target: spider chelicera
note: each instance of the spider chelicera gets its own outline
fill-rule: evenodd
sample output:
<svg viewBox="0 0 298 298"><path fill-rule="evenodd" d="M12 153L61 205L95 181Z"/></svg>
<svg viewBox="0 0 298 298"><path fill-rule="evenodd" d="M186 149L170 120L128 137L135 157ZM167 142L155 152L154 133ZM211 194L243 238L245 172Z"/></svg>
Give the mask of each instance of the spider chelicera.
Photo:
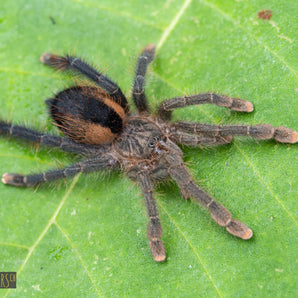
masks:
<svg viewBox="0 0 298 298"><path fill-rule="evenodd" d="M24 176L20 174L4 173L1 180L4 184L29 187L45 182L73 176L80 172L90 172L117 168L123 170L132 180L137 181L144 195L149 219L147 234L152 255L155 261L160 262L166 259L164 244L161 239L162 230L156 205L153 194L155 182L165 178L170 177L176 181L185 200L192 197L209 210L212 218L221 226L225 227L228 232L243 239L248 239L252 237L253 231L241 222L232 218L231 213L196 185L183 162L183 154L177 144L193 146L202 145L222 145L232 142L233 136L250 136L256 139L267 140L273 138L278 142L287 143L296 143L298 139L298 133L288 128L279 126L275 128L269 124L261 124L253 126L243 125L230 125L222 126L182 121L173 123L169 122L173 109L200 104L212 104L236 111L247 112L253 112L253 103L241 99L210 93L179 97L166 100L160 105L157 115L150 114L144 87L144 78L149 63L153 60L155 52L155 46L151 44L145 47L138 60L132 94L134 103L138 110L137 114L130 114L127 100L118 86L106 76L100 73L79 58L67 56L63 57L52 54L46 53L41 56L41 62L60 70L68 70L85 76L94 83L83 86L73 86L60 92L46 102L55 125L67 136L63 137L43 133L23 126L16 125L0 120L0 134L18 137L36 143L57 148L69 152L73 152L84 156L84 160L61 169L56 169L41 173Z"/></svg>

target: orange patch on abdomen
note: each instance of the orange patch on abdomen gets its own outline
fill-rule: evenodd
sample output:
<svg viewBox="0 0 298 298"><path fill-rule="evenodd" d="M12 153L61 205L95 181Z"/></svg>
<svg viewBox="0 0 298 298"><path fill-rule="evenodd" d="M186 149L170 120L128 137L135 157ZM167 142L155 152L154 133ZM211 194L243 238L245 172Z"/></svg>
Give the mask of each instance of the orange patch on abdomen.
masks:
<svg viewBox="0 0 298 298"><path fill-rule="evenodd" d="M108 106L114 110L120 117L124 122L125 115L125 112L123 108L117 103L108 97L105 97L103 102Z"/></svg>
<svg viewBox="0 0 298 298"><path fill-rule="evenodd" d="M103 127L99 124L89 123L85 123L85 129L84 143L91 144L104 144L111 143L114 139L116 136L116 134L112 133L111 129L106 127Z"/></svg>

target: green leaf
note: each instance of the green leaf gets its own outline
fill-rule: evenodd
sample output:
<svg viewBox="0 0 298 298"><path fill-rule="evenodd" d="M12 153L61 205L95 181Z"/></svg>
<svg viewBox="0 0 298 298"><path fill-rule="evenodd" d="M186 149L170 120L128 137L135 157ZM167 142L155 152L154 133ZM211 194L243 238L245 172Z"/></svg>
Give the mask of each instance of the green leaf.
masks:
<svg viewBox="0 0 298 298"><path fill-rule="evenodd" d="M117 173L106 175L81 175L60 184L43 185L36 189L14 188L1 184L0 251L0 271L17 271L17 289L1 290L2 295L23 297L32 295L58 297L134 296L155 297L160 296L249 297L253 296L272 297L294 297L297 290L295 259L297 243L297 145L279 144L273 141L258 141L236 138L233 144L210 149L184 148L185 160L199 184L254 231L254 237L248 241L239 240L229 234L212 220L207 212L195 203L183 200L176 185L172 183L157 187L156 196L164 232L162 237L167 251L167 261L158 265L152 260L146 236L147 221L145 208L139 188L124 175ZM174 1L97 1L93 0L13 1L1 1L0 8L0 41L1 117L54 132L43 101L68 85L67 77L40 64L39 58L42 52L71 53L75 50L77 55L96 65L117 81L126 95L130 95L136 59L145 45L154 42L157 46L157 56L147 76L147 92L152 108L156 108L164 99L185 94L211 91L253 101L256 110L250 114L238 113L214 106L197 106L176 110L173 119L214 123L268 123L287 126L297 130L297 30L297 1L234 1L230 0ZM67 165L77 160L75 156L55 150L35 147L22 141L4 138L0 139L0 161L2 172L28 173L42 171L62 164ZM269 8L272 12L271 20L257 19L258 11Z"/></svg>

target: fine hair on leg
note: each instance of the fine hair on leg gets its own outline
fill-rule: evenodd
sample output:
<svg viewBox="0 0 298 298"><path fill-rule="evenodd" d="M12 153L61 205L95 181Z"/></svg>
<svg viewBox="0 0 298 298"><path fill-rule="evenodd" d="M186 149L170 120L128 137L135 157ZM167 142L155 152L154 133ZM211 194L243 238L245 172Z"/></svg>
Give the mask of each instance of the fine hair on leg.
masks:
<svg viewBox="0 0 298 298"><path fill-rule="evenodd" d="M143 111L149 112L149 109L147 99L145 95L145 76L149 63L153 60L155 52L155 48L153 44L148 44L144 49L141 55L138 59L138 63L137 65L135 78L132 91L133 97L134 102L139 112L145 112Z"/></svg>
<svg viewBox="0 0 298 298"><path fill-rule="evenodd" d="M253 112L253 105L251 102L241 99L237 98L233 98L223 95L219 95L212 93L204 93L202 94L198 94L189 96L179 97L174 98L166 100L160 105L158 112L159 117L164 120L170 120L172 111L175 109L184 107L192 105L207 104L213 104L222 107L226 107L232 110L243 112Z"/></svg>
<svg viewBox="0 0 298 298"><path fill-rule="evenodd" d="M41 62L45 64L53 67L60 70L64 70L64 69L77 72L84 75L88 78L93 81L102 88L107 91L109 96L116 102L121 105L121 107L128 113L129 109L128 103L126 98L118 85L106 76L96 70L88 64L79 58L68 56L60 56L53 54L48 53L44 53L40 58Z"/></svg>
<svg viewBox="0 0 298 298"><path fill-rule="evenodd" d="M62 169L56 169L48 171L42 173L27 175L25 176L20 174L10 173L4 173L1 179L2 183L20 187L31 187L44 182L48 182L59 179L64 178L72 177L77 174L81 172L85 173L102 170L103 169L110 169L114 168L118 165L117 161L110 156L111 155L107 155L99 158L95 158L82 161L66 167Z"/></svg>
<svg viewBox="0 0 298 298"><path fill-rule="evenodd" d="M255 139L264 140L274 139L279 142L284 143L293 143L297 142L298 134L294 131L286 127L280 126L275 128L270 124L259 124L251 126L249 125L215 125L182 121L172 124L172 128L176 130L173 135L181 133L181 132L192 133L196 135L207 137L224 137L224 138L232 136L249 136Z"/></svg>
<svg viewBox="0 0 298 298"><path fill-rule="evenodd" d="M95 153L99 154L104 153L108 150L108 146L100 146L83 144L75 142L68 138L49 134L40 132L33 129L7 122L0 120L0 135L5 135L9 137L13 137L22 139L26 141L51 147L58 148L63 151L76 153L84 155L91 155Z"/></svg>
<svg viewBox="0 0 298 298"><path fill-rule="evenodd" d="M153 257L155 261L160 262L164 261L166 257L165 252L164 244L160 239L162 235L162 228L160 222L157 208L155 200L153 194L153 185L150 178L149 174L144 172L141 169L137 176L137 179L144 195L149 221L147 231L147 236L149 240L149 244Z"/></svg>

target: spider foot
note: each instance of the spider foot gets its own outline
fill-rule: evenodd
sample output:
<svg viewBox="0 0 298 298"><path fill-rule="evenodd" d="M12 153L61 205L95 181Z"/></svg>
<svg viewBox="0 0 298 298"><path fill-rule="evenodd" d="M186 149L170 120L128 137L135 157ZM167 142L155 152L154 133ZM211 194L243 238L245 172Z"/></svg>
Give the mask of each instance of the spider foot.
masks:
<svg viewBox="0 0 298 298"><path fill-rule="evenodd" d="M268 140L272 138L274 138L277 142L294 144L293 143L298 143L298 133L295 131L289 128L281 126L275 128L270 124L259 124L254 126L248 127L248 134L252 136L253 138L263 140Z"/></svg>
<svg viewBox="0 0 298 298"><path fill-rule="evenodd" d="M298 141L298 132L295 131L289 128L281 126L275 128L274 137L278 142L287 143L292 143L290 144L297 143Z"/></svg>
<svg viewBox="0 0 298 298"><path fill-rule="evenodd" d="M149 44L144 48L143 53L144 56L145 54L149 62L151 62L153 60L155 53L155 45L153 44Z"/></svg>
<svg viewBox="0 0 298 298"><path fill-rule="evenodd" d="M4 184L7 184L15 186L23 186L25 185L24 180L24 176L19 174L5 173L2 176L1 182Z"/></svg>
<svg viewBox="0 0 298 298"><path fill-rule="evenodd" d="M51 59L52 54L46 52L42 54L40 58L40 61L44 64L49 64L49 63Z"/></svg>
<svg viewBox="0 0 298 298"><path fill-rule="evenodd" d="M65 69L66 69L68 65L68 60L63 57L61 57L57 55L45 52L45 53L42 54L40 58L41 63L54 67L60 70Z"/></svg>
<svg viewBox="0 0 298 298"><path fill-rule="evenodd" d="M155 261L159 262L163 262L166 258L165 250L163 242L159 240L151 240L149 243L149 244L151 251L153 257Z"/></svg>
<svg viewBox="0 0 298 298"><path fill-rule="evenodd" d="M231 98L232 102L232 103L230 107L231 110L243 112L252 112L254 109L254 107L252 103L248 101L237 98Z"/></svg>
<svg viewBox="0 0 298 298"><path fill-rule="evenodd" d="M208 206L211 213L212 218L221 226L225 227L228 232L233 235L240 238L245 240L250 239L253 235L253 234L252 230L247 227L246 225L239 221L235 219L232 219L232 215L231 214L226 208L219 204L214 201Z"/></svg>
<svg viewBox="0 0 298 298"><path fill-rule="evenodd" d="M232 219L228 224L226 227L227 231L231 234L240 238L244 240L246 240L250 239L253 235L253 233L251 229L246 226L246 225L239 221L234 219Z"/></svg>

